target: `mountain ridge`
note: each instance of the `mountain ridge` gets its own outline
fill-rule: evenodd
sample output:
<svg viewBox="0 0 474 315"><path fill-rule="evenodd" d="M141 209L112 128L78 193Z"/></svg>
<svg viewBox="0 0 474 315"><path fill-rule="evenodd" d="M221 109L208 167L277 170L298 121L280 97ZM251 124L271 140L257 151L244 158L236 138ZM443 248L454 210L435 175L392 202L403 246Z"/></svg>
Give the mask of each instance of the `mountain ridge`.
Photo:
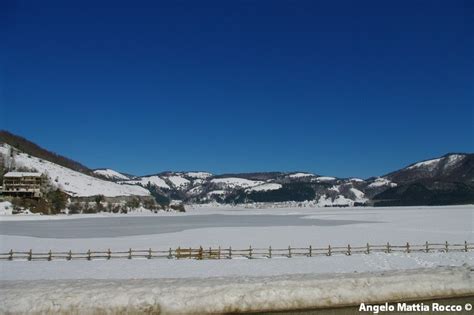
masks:
<svg viewBox="0 0 474 315"><path fill-rule="evenodd" d="M123 189L127 187L139 186L149 191L157 200L168 202L179 201L188 204L216 203L221 204L269 203L286 203L303 202L311 206L398 205L407 205L474 203L474 153L449 153L442 156L413 163L405 167L382 176L363 179L330 177L303 171L287 172L261 172L214 174L203 171L190 171L182 172L166 171L144 176L136 176L116 171L109 168L91 169L75 161L44 149L28 140L4 131L0 131L0 143L11 145L19 143L27 152L17 149L27 155L22 157L24 166L38 165L34 158L43 159L60 166L119 186L109 186L108 195L124 192L133 195L133 189ZM102 189L88 189L88 195L102 194ZM72 187L75 183L65 182L62 188L67 191L66 183ZM68 173L68 181L75 177ZM86 194L76 189L75 194ZM63 174L57 171L49 171L56 174ZM33 153L38 153L41 157L36 157ZM83 180L93 182L92 178ZM144 189L138 192L143 195ZM61 180L55 177L56 182Z"/></svg>

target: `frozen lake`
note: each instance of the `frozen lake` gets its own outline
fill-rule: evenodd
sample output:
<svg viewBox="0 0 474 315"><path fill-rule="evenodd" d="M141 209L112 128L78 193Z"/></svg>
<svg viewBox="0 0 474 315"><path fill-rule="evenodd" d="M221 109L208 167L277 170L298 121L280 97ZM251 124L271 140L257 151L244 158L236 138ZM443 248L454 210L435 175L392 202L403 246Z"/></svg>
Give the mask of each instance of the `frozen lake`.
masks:
<svg viewBox="0 0 474 315"><path fill-rule="evenodd" d="M183 231L191 229L223 227L257 227L280 226L336 226L360 223L369 223L368 221L335 219L306 219L301 215L228 215L211 214L207 215L179 216L164 216L89 218L66 220L15 221L5 222L0 222L0 234L7 235L27 236L45 238L97 238L142 235L170 233Z"/></svg>
<svg viewBox="0 0 474 315"><path fill-rule="evenodd" d="M31 249L36 252L55 251L111 250L146 249L165 250L179 247L231 247L235 249L252 248L279 248L312 246L317 247L357 245L373 244L422 244L426 241L456 243L473 242L474 206L445 207L373 208L340 208L232 209L212 208L191 210L185 214L167 213L145 216L130 215L112 216L106 214L48 217L11 217L0 220L0 251ZM0 280L65 279L112 279L224 277L229 276L269 276L300 273L338 273L394 270L418 268L434 268L438 266L474 265L474 250L469 252L389 254L322 256L309 258L239 259L213 261L154 259L87 261L12 261L0 262Z"/></svg>
<svg viewBox="0 0 474 315"><path fill-rule="evenodd" d="M473 241L474 206L451 206L447 207L376 208L297 208L275 209L225 209L217 208L195 209L185 214L166 213L146 216L132 215L83 215L48 217L20 217L0 218L0 250L21 249L47 250L52 249L69 249L110 248L117 249L140 248L152 248L156 249L183 246L231 246L235 247L262 246L316 246L339 245L385 244L389 242L396 244L435 242L456 242Z"/></svg>

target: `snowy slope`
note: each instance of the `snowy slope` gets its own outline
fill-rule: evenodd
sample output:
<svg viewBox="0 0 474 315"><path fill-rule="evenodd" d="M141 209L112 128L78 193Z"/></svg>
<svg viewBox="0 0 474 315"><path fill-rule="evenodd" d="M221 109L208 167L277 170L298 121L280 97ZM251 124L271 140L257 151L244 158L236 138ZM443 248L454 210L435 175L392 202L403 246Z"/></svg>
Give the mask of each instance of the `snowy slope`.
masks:
<svg viewBox="0 0 474 315"><path fill-rule="evenodd" d="M171 189L171 187L160 177L156 175L151 175L153 176L146 176L131 180L122 183L134 184L138 184L143 186L147 186L149 184L158 187L158 188Z"/></svg>
<svg viewBox="0 0 474 315"><path fill-rule="evenodd" d="M191 182L187 179L181 176L177 175L173 175L173 176L166 177L172 184L175 188L180 189L189 185Z"/></svg>
<svg viewBox="0 0 474 315"><path fill-rule="evenodd" d="M30 169L34 169L39 172L47 175L50 179L53 185L68 193L73 196L84 196L103 195L108 197L138 195L139 196L146 196L150 194L148 190L138 186L128 185L123 185L89 176L41 159L22 153L14 154L14 159L16 167L25 167ZM6 144L0 145L0 154L7 156L10 151L10 146Z"/></svg>
<svg viewBox="0 0 474 315"><path fill-rule="evenodd" d="M277 183L266 183L261 185L260 185L249 188L246 190L247 192L258 191L262 191L277 190L282 188L282 185Z"/></svg>
<svg viewBox="0 0 474 315"><path fill-rule="evenodd" d="M94 173L108 179L113 180L128 180L129 178L130 177L126 176L123 174L111 169L98 169L93 171L95 172Z"/></svg>
<svg viewBox="0 0 474 315"><path fill-rule="evenodd" d="M224 188L234 188L238 187L245 188L256 186L263 184L263 182L261 181L255 181L242 178L233 177L230 177L226 178L216 178L211 180L212 183L217 184Z"/></svg>
<svg viewBox="0 0 474 315"><path fill-rule="evenodd" d="M395 183L393 183L389 180L385 178L379 177L380 178L376 178L372 183L367 186L371 188L387 186L390 187L395 187L398 185Z"/></svg>

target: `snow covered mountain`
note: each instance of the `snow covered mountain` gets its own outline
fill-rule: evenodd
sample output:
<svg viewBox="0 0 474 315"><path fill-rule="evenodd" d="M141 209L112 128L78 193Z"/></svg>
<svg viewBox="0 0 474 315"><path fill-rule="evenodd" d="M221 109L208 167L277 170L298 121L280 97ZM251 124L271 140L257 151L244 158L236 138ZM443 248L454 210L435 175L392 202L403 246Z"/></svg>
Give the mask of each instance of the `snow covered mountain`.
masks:
<svg viewBox="0 0 474 315"><path fill-rule="evenodd" d="M438 158L417 162L402 169L385 175L384 178L390 181L396 182L397 186L391 187L374 196L374 202L378 205L430 205L453 204L461 204L474 203L474 154L452 153Z"/></svg>
<svg viewBox="0 0 474 315"><path fill-rule="evenodd" d="M422 161L386 175L385 177L395 182L404 184L421 180L452 180L466 182L472 181L474 177L474 154L462 154L454 153L445 155L439 158Z"/></svg>
<svg viewBox="0 0 474 315"><path fill-rule="evenodd" d="M151 194L159 203L167 203L177 201L189 204L247 204L270 203L293 204L297 203L313 206L396 205L412 205L474 203L474 154L450 154L434 159L418 162L396 171L380 177L372 177L368 179L331 177L305 172L270 172L225 174L217 175L200 171L178 172L165 172L143 176L132 176L110 169L97 169L93 171L79 163L47 151L22 138L18 141L11 141L12 134L5 138L0 138L0 154L7 162L13 153L13 167L31 169L46 174L54 185L74 196L91 196L100 194L106 196L146 196ZM18 143L28 152L22 152L5 141ZM42 157L34 156L39 153Z"/></svg>

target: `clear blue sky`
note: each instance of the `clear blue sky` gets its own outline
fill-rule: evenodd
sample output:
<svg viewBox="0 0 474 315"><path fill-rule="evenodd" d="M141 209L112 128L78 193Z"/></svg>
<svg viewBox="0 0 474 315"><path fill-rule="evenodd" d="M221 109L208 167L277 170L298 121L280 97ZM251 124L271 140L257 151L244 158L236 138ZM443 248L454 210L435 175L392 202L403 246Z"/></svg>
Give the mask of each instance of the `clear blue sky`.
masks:
<svg viewBox="0 0 474 315"><path fill-rule="evenodd" d="M415 161L454 152L473 152L474 52L474 1L211 1L7 1L0 3L0 25L3 39L0 43L0 128L22 135L49 149L77 160L91 167L108 167L135 174L148 174L166 170L207 170L215 173L282 170L303 170L325 175L366 177L383 174Z"/></svg>

